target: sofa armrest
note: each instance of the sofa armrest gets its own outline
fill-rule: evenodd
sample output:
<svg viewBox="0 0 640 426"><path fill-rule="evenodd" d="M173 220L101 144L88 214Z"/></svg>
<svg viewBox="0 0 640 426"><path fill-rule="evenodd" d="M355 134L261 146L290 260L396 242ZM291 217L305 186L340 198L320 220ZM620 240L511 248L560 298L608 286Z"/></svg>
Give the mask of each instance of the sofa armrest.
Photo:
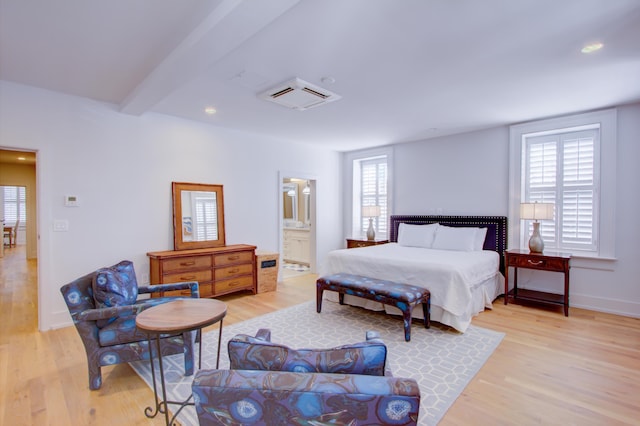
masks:
<svg viewBox="0 0 640 426"><path fill-rule="evenodd" d="M392 424L417 425L420 405L420 391L415 379L362 375L241 370L199 370L193 380L192 389L200 425L217 425L221 416L232 422L247 424L258 421L262 424L310 424L314 421L324 424ZM278 402L279 410L268 409Z"/></svg>
<svg viewBox="0 0 640 426"><path fill-rule="evenodd" d="M199 283L195 281L191 281L187 282L181 282L175 283L159 284L147 286L142 286L138 287L138 294L148 294L168 291L179 290L184 290L188 289L191 290L191 298L199 298Z"/></svg>

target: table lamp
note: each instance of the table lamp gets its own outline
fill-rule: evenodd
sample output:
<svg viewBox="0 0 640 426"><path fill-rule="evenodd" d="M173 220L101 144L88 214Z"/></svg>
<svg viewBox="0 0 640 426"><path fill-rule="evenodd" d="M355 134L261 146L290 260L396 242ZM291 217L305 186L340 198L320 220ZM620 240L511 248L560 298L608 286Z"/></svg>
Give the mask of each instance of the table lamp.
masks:
<svg viewBox="0 0 640 426"><path fill-rule="evenodd" d="M520 208L520 220L534 220L533 225L533 232L529 241L529 248L532 253L542 253L544 248L544 242L541 236L539 227L540 225L539 220L549 220L554 218L554 203L541 203L535 202L533 203L521 203Z"/></svg>
<svg viewBox="0 0 640 426"><path fill-rule="evenodd" d="M369 226L367 232L367 239L371 241L375 240L375 231L373 225L373 217L380 217L380 206L364 206L362 209L362 217L369 217Z"/></svg>

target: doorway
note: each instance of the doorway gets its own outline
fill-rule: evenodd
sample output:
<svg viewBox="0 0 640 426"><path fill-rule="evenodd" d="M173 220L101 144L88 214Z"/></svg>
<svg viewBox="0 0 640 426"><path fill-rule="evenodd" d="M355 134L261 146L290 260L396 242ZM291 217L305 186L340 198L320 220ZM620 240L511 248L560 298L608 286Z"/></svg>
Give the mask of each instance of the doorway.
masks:
<svg viewBox="0 0 640 426"><path fill-rule="evenodd" d="M281 173L279 181L279 188L280 200L279 205L280 255L281 278L285 279L313 273L316 269L316 214L315 210L316 202L316 180L313 176L309 176L298 173Z"/></svg>
<svg viewBox="0 0 640 426"><path fill-rule="evenodd" d="M29 259L37 259L37 253L36 200L36 153L32 151L24 151L5 149L0 149L0 219L4 219L3 228L3 238L5 227L14 230L16 238L11 238L11 246L5 244L9 240L4 238L2 248L8 250L13 249L15 244L23 247L24 258Z"/></svg>
<svg viewBox="0 0 640 426"><path fill-rule="evenodd" d="M16 312L23 311L26 315L27 320L33 318L34 323L37 328L39 315L38 290L38 279L37 256L38 251L37 224L36 152L34 151L24 151L0 147L0 202L1 207L0 219L4 219L4 226L13 227L17 224L15 238L11 247L5 246L4 229L2 246L0 250L0 268L11 284L8 288L10 292L16 286L31 296L26 299L21 299L20 305L16 306L14 301L11 309ZM7 202L5 208L5 197Z"/></svg>

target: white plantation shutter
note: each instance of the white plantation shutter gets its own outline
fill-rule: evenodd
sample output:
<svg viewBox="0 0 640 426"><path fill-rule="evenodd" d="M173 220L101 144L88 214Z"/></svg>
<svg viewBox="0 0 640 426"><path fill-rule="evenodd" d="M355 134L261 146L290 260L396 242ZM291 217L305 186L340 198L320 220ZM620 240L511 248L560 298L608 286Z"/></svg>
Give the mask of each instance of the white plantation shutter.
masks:
<svg viewBox="0 0 640 426"><path fill-rule="evenodd" d="M217 223L216 202L215 193L197 192L193 196L194 203L195 219L194 230L197 241L218 240Z"/></svg>
<svg viewBox="0 0 640 426"><path fill-rule="evenodd" d="M592 128L580 130L560 130L550 134L538 135L525 135L523 186L522 201L551 203L555 203L555 216L553 220L542 221L540 228L547 249L558 250L597 251L598 181L599 128L592 126ZM531 234L532 229L532 220L525 225Z"/></svg>
<svg viewBox="0 0 640 426"><path fill-rule="evenodd" d="M361 175L360 179L361 183L361 211L363 206L380 206L380 216L374 219L374 225L377 235L387 235L388 212L387 203L387 157L383 156L361 161ZM365 230L368 228L369 218L361 216L361 229Z"/></svg>
<svg viewBox="0 0 640 426"><path fill-rule="evenodd" d="M7 186L3 186L4 198L4 220L6 225L13 226L20 217L20 227L24 226L26 222L26 187Z"/></svg>

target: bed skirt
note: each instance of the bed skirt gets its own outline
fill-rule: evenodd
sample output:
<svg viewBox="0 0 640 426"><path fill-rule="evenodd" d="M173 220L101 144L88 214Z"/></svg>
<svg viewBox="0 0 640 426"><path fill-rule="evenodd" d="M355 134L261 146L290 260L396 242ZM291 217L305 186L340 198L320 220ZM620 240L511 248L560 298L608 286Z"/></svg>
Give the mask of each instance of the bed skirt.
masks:
<svg viewBox="0 0 640 426"><path fill-rule="evenodd" d="M475 286L471 290L472 299L463 315L455 315L432 303L430 317L432 322L437 322L451 327L460 332L465 332L473 317L486 309L491 309L493 301L504 292L504 277L499 272L493 277L488 279ZM346 304L352 305L375 311L383 311L393 315L402 315L401 311L394 307L369 300L347 295L346 294L344 300ZM338 292L325 291L322 299L334 302L338 302ZM423 319L422 309L415 308L412 315L415 319Z"/></svg>

